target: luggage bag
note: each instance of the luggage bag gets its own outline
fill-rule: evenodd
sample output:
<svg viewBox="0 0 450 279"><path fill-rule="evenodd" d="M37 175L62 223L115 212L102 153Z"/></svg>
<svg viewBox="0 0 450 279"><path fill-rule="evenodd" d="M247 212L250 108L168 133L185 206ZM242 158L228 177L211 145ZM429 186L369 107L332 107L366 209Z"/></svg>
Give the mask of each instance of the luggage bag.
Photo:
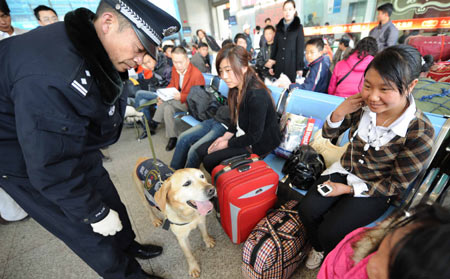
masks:
<svg viewBox="0 0 450 279"><path fill-rule="evenodd" d="M234 244L239 244L246 240L247 237L259 220L265 216L267 211L275 205L277 198L278 174L256 155L252 154L249 158L248 155L239 156L223 161L219 166L215 167L212 173L212 183L217 187L218 207L220 207L215 209L220 213L220 221L223 228Z"/></svg>
<svg viewBox="0 0 450 279"><path fill-rule="evenodd" d="M291 276L308 254L311 247L307 240L307 236L306 231L298 215L298 201L292 199L279 209L274 210L261 220L250 234L243 247L243 257L242 270L244 278L251 279L286 279Z"/></svg>

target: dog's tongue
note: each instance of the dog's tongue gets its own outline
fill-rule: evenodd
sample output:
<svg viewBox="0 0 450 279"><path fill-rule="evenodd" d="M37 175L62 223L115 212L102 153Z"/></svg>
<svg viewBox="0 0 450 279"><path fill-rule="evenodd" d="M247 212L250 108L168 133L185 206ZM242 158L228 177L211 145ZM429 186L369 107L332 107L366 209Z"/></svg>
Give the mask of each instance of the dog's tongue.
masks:
<svg viewBox="0 0 450 279"><path fill-rule="evenodd" d="M197 210L200 214L200 215L205 216L208 212L212 210L213 206L213 204L209 201L194 201L196 202Z"/></svg>

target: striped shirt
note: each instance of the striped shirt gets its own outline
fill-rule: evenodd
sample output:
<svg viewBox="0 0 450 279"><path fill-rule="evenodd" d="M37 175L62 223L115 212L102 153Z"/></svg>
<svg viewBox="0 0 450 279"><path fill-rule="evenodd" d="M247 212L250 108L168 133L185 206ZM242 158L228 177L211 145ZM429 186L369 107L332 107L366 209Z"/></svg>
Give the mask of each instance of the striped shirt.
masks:
<svg viewBox="0 0 450 279"><path fill-rule="evenodd" d="M373 196L399 196L417 176L424 166L431 154L434 132L433 126L425 115L420 110L416 110L414 119L409 122L407 132L405 137L396 135L386 144L380 146L378 151L374 148L370 148L364 152L364 145L367 143L357 135L353 138L353 143L349 145L342 157L340 162L343 168L365 181L368 188L366 195ZM323 137L332 139L336 138L350 128L349 138L354 134L360 122L363 111L363 108L351 114L348 114L338 128L331 128L326 121L323 128ZM359 163L360 160L364 160L364 164Z"/></svg>

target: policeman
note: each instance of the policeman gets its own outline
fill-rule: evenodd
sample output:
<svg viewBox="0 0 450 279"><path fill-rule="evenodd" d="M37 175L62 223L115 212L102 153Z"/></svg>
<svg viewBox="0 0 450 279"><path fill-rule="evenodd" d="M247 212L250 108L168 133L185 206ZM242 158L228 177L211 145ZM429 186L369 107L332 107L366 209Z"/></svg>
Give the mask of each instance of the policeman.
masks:
<svg viewBox="0 0 450 279"><path fill-rule="evenodd" d="M135 258L149 259L162 253L162 247L138 244L125 208L107 172L103 167L99 149L112 144L119 139L126 105L126 96L122 96L122 83L128 69L157 57L157 48L163 37L178 32L180 25L175 19L146 0L102 0L95 15L87 9L81 8L67 14L64 21L37 29L22 35L0 41L0 160L0 186L10 195L40 224L63 241L80 257L103 278L160 278L144 272Z"/></svg>

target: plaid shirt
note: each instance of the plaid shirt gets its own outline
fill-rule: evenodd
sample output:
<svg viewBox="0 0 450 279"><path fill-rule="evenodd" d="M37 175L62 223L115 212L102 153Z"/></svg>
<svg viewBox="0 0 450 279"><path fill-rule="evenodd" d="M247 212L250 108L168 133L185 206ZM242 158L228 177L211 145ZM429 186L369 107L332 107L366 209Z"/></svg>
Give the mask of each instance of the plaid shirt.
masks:
<svg viewBox="0 0 450 279"><path fill-rule="evenodd" d="M364 152L364 145L367 143L357 136L353 138L353 143L349 145L342 157L340 163L344 168L365 181L369 189L366 194L373 196L399 196L417 176L430 156L431 154L434 135L434 129L431 123L421 110L416 110L415 117L409 124L406 137L395 136L390 142L384 145L377 151L373 147ZM359 124L363 110L361 109L351 114L348 114L338 128L331 128L326 121L323 127L323 137L332 139L337 138L349 128L350 128L349 138L354 134ZM364 159L364 165L358 162L359 159ZM353 152L353 158L350 157Z"/></svg>

